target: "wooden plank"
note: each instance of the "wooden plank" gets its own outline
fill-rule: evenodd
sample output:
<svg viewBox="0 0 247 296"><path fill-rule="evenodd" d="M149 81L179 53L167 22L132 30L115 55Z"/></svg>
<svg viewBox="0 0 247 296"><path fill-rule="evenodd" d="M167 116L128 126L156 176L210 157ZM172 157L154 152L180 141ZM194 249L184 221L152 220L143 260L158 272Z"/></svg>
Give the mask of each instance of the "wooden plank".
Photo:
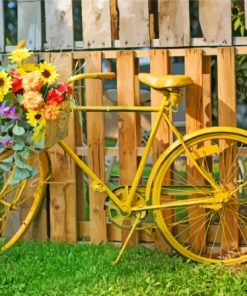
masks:
<svg viewBox="0 0 247 296"><path fill-rule="evenodd" d="M228 126L236 126L236 77L235 54L235 49L230 47L228 48L219 48L217 57L218 89L218 103L219 125ZM224 207L221 218L224 223L222 231L222 241L221 251L223 255L230 250L234 250L238 249L239 236L238 231L238 225L239 221L236 216L237 211L238 213L237 201L234 207L232 202L228 207ZM237 150L235 146L235 150L232 142L226 141L221 141L220 146L221 150L220 157L220 175L223 181L227 178L227 184L223 184L227 189L232 190L236 185L237 174L231 173L231 178L229 178L229 171L233 172L237 172L237 162L236 160ZM238 198L236 193L235 199Z"/></svg>
<svg viewBox="0 0 247 296"><path fill-rule="evenodd" d="M83 35L84 48L107 48L111 47L111 26L110 5L109 0L82 0Z"/></svg>
<svg viewBox="0 0 247 296"><path fill-rule="evenodd" d="M118 20L118 15L117 4L117 0L110 0L110 6L111 22L111 36L112 40L117 40L119 38L118 35L118 25L119 27Z"/></svg>
<svg viewBox="0 0 247 296"><path fill-rule="evenodd" d="M203 85L203 58L201 49L187 49L185 55L185 73L192 78L194 84L188 87L187 86L186 107L186 133L192 132L201 128L203 124L203 113L202 109L203 103L202 104L203 92L202 93ZM206 248L205 229L205 224L204 217L205 209L200 208L197 206L191 206L189 209L189 221L190 225L189 232L189 236L191 244L192 249L196 252L200 252ZM204 180L200 174L190 162L189 162L187 166L187 181L189 184L202 185L204 184ZM196 194L192 196L196 199ZM195 217L200 217L196 219Z"/></svg>
<svg viewBox="0 0 247 296"><path fill-rule="evenodd" d="M87 120L88 160L89 166L96 175L104 181L104 113L98 113L96 117L94 113L87 113ZM90 215L91 242L97 244L107 241L106 222L106 214L104 209L105 199L105 194L93 191L90 185L89 193ZM101 80L88 79L85 84L86 90L86 103L88 106L93 105L99 106L103 104L103 85ZM102 56L101 52L92 52L87 55L86 62L86 72L102 72Z"/></svg>
<svg viewBox="0 0 247 296"><path fill-rule="evenodd" d="M119 121L119 156L120 178L120 183L124 185L132 184L133 179L137 168L137 161L136 148L138 144L137 125L137 117L135 113L120 112L118 115ZM135 72L136 68L135 64L134 51L118 51L117 54L117 82L118 100L118 104L122 106L134 106L136 101L135 94L136 94L135 89L136 81ZM138 245L138 234L136 231L132 236L131 240L129 241L129 245ZM128 233L127 231L123 231L122 239L125 240Z"/></svg>
<svg viewBox="0 0 247 296"><path fill-rule="evenodd" d="M53 171L50 187L50 223L51 239L58 241L69 242L76 242L77 238L77 228L76 205L76 186L75 165L59 145L55 145L49 149L49 154L51 159ZM45 58L47 62L52 62L56 64L67 65L59 71L61 81L63 81L69 77L73 68L72 57L71 53L54 53L50 54L46 54ZM75 137L74 118L73 113L71 113L69 123L69 135L64 141L70 146L72 150L75 150Z"/></svg>
<svg viewBox="0 0 247 296"><path fill-rule="evenodd" d="M211 96L211 57L207 56L203 56L203 78L202 76L203 82L202 80L203 86L203 97L202 104L203 120L203 127L208 127L212 126L212 115Z"/></svg>
<svg viewBox="0 0 247 296"><path fill-rule="evenodd" d="M4 49L5 45L5 41L4 24L5 24L4 19L5 21L4 16L4 0L0 0L0 52L4 52L5 48Z"/></svg>
<svg viewBox="0 0 247 296"><path fill-rule="evenodd" d="M45 50L65 50L72 49L74 46L73 20L72 17L72 0L62 0L64 1L56 0L45 1L45 10L46 16L45 20L46 32L46 39Z"/></svg>
<svg viewBox="0 0 247 296"><path fill-rule="evenodd" d="M151 74L156 75L168 75L171 71L171 66L170 61L169 54L167 50L150 50L150 70ZM171 132L164 119L162 120L156 134L155 140L153 146L152 152L153 158L153 162L157 161L161 153L171 144L172 140L172 136ZM155 233L155 246L161 249L166 252L170 251L171 247L168 244L162 237L159 231L156 228ZM160 106L163 98L163 95L159 92L151 88L151 106ZM166 216L171 217L171 210L162 210L164 220ZM161 196L161 202L165 202L171 198L168 196ZM152 122L154 122L156 115L155 113L152 113ZM166 185L170 184L170 182L163 184ZM166 219L167 223L172 222L167 220ZM172 114L169 115L172 116Z"/></svg>
<svg viewBox="0 0 247 296"><path fill-rule="evenodd" d="M119 17L119 38L120 42L118 46L127 48L128 47L145 47L150 45L149 30L149 15L148 0L126 0L124 1L118 1Z"/></svg>
<svg viewBox="0 0 247 296"><path fill-rule="evenodd" d="M167 47L174 47L189 46L190 42L190 26L189 19L190 21L189 12L189 0L159 0L159 4L158 8L159 12L159 46L162 47L166 46Z"/></svg>
<svg viewBox="0 0 247 296"><path fill-rule="evenodd" d="M199 20L204 40L205 40L207 45L214 45L215 42L218 45L232 45L232 33L231 10L231 0L199 0Z"/></svg>
<svg viewBox="0 0 247 296"><path fill-rule="evenodd" d="M18 26L17 24L18 32L18 40L22 40L22 39L26 40L26 45L29 49L34 50L41 50L42 46L42 37L41 14L41 0L18 0L17 6L18 10Z"/></svg>

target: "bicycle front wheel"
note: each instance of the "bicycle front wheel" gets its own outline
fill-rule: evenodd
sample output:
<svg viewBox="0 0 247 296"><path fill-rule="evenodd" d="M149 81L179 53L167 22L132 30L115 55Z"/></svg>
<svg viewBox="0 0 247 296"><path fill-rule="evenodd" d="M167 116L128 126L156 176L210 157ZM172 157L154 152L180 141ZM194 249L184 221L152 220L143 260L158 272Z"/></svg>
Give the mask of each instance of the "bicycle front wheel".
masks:
<svg viewBox="0 0 247 296"><path fill-rule="evenodd" d="M46 152L42 152L42 153L31 156L30 160L37 170L36 174L30 179L22 180L20 183L11 185L11 181L13 177L13 173L11 172L7 174L2 174L2 185L0 191L0 247L2 252L8 249L21 239L31 224L40 207L46 187L46 183L50 175L50 169L49 160ZM8 157L9 153L1 154L1 160Z"/></svg>
<svg viewBox="0 0 247 296"><path fill-rule="evenodd" d="M206 175L210 177L213 182L209 183L207 178L196 169L181 143L175 142L169 150L161 156L159 163L160 167L155 179L153 189L153 205L172 204L168 208L154 211L155 219L161 232L170 245L182 255L196 261L206 263L216 263L235 264L247 261L247 132L238 128L214 127L195 132L192 136L188 135L184 138L185 144L191 152L192 156L200 166Z"/></svg>

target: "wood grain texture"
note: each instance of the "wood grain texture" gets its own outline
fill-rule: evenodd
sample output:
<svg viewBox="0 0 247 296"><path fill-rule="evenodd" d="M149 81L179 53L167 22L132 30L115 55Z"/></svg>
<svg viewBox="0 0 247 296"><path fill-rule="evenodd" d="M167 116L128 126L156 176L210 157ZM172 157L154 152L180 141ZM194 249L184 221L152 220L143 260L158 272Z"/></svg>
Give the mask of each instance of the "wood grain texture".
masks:
<svg viewBox="0 0 247 296"><path fill-rule="evenodd" d="M104 143L104 113L91 113L87 113L87 129L88 151L88 160L89 166L97 176L104 181L105 172ZM94 192L90 185L89 192L90 216L90 221L91 243L99 244L107 241L106 222L106 214L104 209L105 199L105 193ZM99 106L103 104L103 85L101 79L88 79L85 84L86 88L86 101L87 105ZM91 53L86 56L86 72L100 72L102 69L102 56L101 52Z"/></svg>
<svg viewBox="0 0 247 296"><path fill-rule="evenodd" d="M119 17L119 42L120 40L119 47L145 47L150 45L149 30L149 19L148 0L125 0L123 1L118 1Z"/></svg>
<svg viewBox="0 0 247 296"><path fill-rule="evenodd" d="M189 0L159 0L158 4L159 4L158 8L159 12L159 46L162 47L166 46L167 47L175 47L188 46L190 43L190 28L189 5Z"/></svg>
<svg viewBox="0 0 247 296"><path fill-rule="evenodd" d="M42 46L42 42L41 9L41 0L32 1L34 0L18 0L17 4L18 12L18 26L17 24L18 32L18 40L22 40L22 39L26 40L26 45L29 49L34 50L41 50Z"/></svg>
<svg viewBox="0 0 247 296"><path fill-rule="evenodd" d="M137 121L137 117L135 113L120 112L118 115L119 123L119 157L120 179L120 183L123 185L128 185L132 184L133 179L135 175L137 167L137 159L136 148L138 144L138 140L139 138L137 133L138 129ZM134 106L136 103L136 93L135 89L136 83L135 69L136 69L135 63L134 52L132 51L118 51L117 54L117 82L118 104L122 106ZM129 242L129 245L134 245L138 244L138 233L135 232ZM122 240L124 241L128 233L127 231L122 231Z"/></svg>
<svg viewBox="0 0 247 296"><path fill-rule="evenodd" d="M0 0L0 52L4 52L5 48L5 37L4 33L5 35L4 24L5 24L4 19L4 0Z"/></svg>
<svg viewBox="0 0 247 296"><path fill-rule="evenodd" d="M51 159L53 172L51 182L55 182L50 184L50 221L51 239L58 241L69 242L75 242L77 239L77 227L76 194L76 187L75 164L63 150L60 146L56 145L49 149L49 155ZM61 68L59 69L60 79L62 81L66 80L72 72L73 66L73 57L71 53L54 53L50 54L46 54L45 58L47 62L51 62L56 65L61 65ZM75 151L75 139L74 116L71 112L69 122L69 135L65 140L66 143Z"/></svg>
<svg viewBox="0 0 247 296"><path fill-rule="evenodd" d="M168 75L171 71L171 65L168 50L150 50L150 70L151 74L156 75ZM152 149L153 162L157 161L161 153L171 144L172 140L172 134L164 119L162 119L159 127L157 131L154 143ZM155 233L155 246L167 252L171 250L171 248L162 237L159 231L156 228ZM151 106L160 106L163 98L163 95L159 92L151 88ZM164 219L167 219L164 217L171 217L171 210L164 210L163 213ZM164 202L171 199L169 196L161 196L161 202ZM155 113L152 113L152 122L154 122L156 115ZM167 220L167 223L172 222ZM166 183L167 186L170 183ZM169 115L172 117L172 114Z"/></svg>
<svg viewBox="0 0 247 296"><path fill-rule="evenodd" d="M72 17L72 0L62 0L64 1L56 0L45 1L45 7L46 19L45 23L46 29L46 41L45 50L65 50L72 49L74 46L73 20Z"/></svg>
<svg viewBox="0 0 247 296"><path fill-rule="evenodd" d="M82 2L83 36L84 48L102 48L111 47L111 25L110 4L109 0L82 0L81 4Z"/></svg>
<svg viewBox="0 0 247 296"><path fill-rule="evenodd" d="M215 42L218 45L232 45L232 33L231 10L231 0L199 0L199 20L201 27L203 37L207 45L214 45Z"/></svg>

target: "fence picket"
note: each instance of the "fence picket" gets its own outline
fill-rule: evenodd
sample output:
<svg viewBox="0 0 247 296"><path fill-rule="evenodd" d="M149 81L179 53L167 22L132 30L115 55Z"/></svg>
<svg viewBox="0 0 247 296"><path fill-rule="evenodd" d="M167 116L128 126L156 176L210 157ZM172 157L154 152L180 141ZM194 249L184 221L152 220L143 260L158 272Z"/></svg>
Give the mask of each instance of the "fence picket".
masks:
<svg viewBox="0 0 247 296"><path fill-rule="evenodd" d="M73 22L72 15L72 0L62 0L64 1L56 0L49 0L45 2L45 10L46 16L45 20L46 30L46 41L45 50L65 50L72 49L74 46Z"/></svg>
<svg viewBox="0 0 247 296"><path fill-rule="evenodd" d="M5 40L4 35L5 37L4 28L5 23L4 20L5 20L4 17L4 1L2 0L0 0L0 52L4 52L5 48Z"/></svg>
<svg viewBox="0 0 247 296"><path fill-rule="evenodd" d="M167 47L175 47L188 46L190 43L190 29L189 6L189 0L159 0L159 46L162 47L166 46Z"/></svg>
<svg viewBox="0 0 247 296"><path fill-rule="evenodd" d="M42 42L41 38L42 34L41 17L41 1L39 0L34 1L32 0L18 0L18 26L17 24L18 32L18 40L24 39L26 42L27 47L32 50L41 50L42 46Z"/></svg>
<svg viewBox="0 0 247 296"><path fill-rule="evenodd" d="M231 11L231 0L199 0L199 19L205 43L205 45L232 45L232 34Z"/></svg>
<svg viewBox="0 0 247 296"><path fill-rule="evenodd" d="M118 1L119 17L119 47L146 47L150 45L149 30L149 18L148 1L146 0L143 1L139 0L134 1L130 0L123 1Z"/></svg>
<svg viewBox="0 0 247 296"><path fill-rule="evenodd" d="M109 0L82 0L82 9L83 31L83 40L84 48L107 48L111 47L111 24L110 9L110 5Z"/></svg>

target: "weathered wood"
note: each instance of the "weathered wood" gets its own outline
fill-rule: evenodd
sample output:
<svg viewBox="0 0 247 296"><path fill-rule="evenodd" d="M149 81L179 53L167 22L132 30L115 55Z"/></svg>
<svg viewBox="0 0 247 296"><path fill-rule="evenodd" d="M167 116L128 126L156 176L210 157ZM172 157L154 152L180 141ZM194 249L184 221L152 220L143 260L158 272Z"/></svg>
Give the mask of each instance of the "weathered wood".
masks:
<svg viewBox="0 0 247 296"><path fill-rule="evenodd" d="M5 35L4 24L5 24L4 19L5 21L4 16L4 1L2 0L0 0L0 52L4 52L5 48L5 37L4 33Z"/></svg>
<svg viewBox="0 0 247 296"><path fill-rule="evenodd" d="M109 0L82 0L82 8L83 30L83 36L84 48L100 48L111 47L111 26L110 5Z"/></svg>
<svg viewBox="0 0 247 296"><path fill-rule="evenodd" d="M104 181L104 117L103 113L87 113L88 157L89 167L93 170L96 175ZM93 191L92 187L90 185L89 191L90 217L91 241L96 244L99 244L107 241L106 224L106 214L104 209L105 199L105 194ZM101 80L88 79L85 84L86 88L86 99L87 105L97 105L99 106L103 104L103 86ZM102 69L102 56L101 52L91 53L86 56L86 72L100 72Z"/></svg>
<svg viewBox="0 0 247 296"><path fill-rule="evenodd" d="M203 84L203 61L202 50L198 49L187 49L185 56L185 71L186 75L190 76L194 82L192 86L187 87L186 108L186 132L188 133L202 128L203 122L203 112L202 108L203 104L202 102L203 94L202 90ZM196 252L204 250L206 248L205 231L205 223L204 219L205 209L200 208L197 206L190 206L189 209L189 221L190 225L189 232L190 240L192 247L192 249ZM205 181L201 175L196 169L190 161L187 166L187 182L190 184L203 185ZM196 194L192 196L196 198ZM200 217L196 219L195 217Z"/></svg>
<svg viewBox="0 0 247 296"><path fill-rule="evenodd" d="M56 0L45 1L45 9L46 17L45 21L46 31L46 38L45 50L65 50L72 49L74 46L73 20L72 17L72 0L62 0L64 1Z"/></svg>
<svg viewBox="0 0 247 296"><path fill-rule="evenodd" d="M17 4L18 12L18 40L22 40L23 38L26 42L26 45L29 49L34 50L41 50L42 46L42 42L41 38L42 38L41 15L41 1L39 0L18 0Z"/></svg>
<svg viewBox="0 0 247 296"><path fill-rule="evenodd" d="M189 6L189 0L159 0L159 4L158 8L159 12L159 46L162 47L166 46L167 47L175 47L188 46L190 43L190 29Z"/></svg>
<svg viewBox="0 0 247 296"><path fill-rule="evenodd" d="M231 10L231 0L199 0L199 19L204 39L207 45L214 45L215 42L218 45L232 45L232 33Z"/></svg>
<svg viewBox="0 0 247 296"><path fill-rule="evenodd" d="M236 126L236 78L235 55L235 49L230 47L228 48L219 48L217 58L218 72L218 103L219 125L228 126ZM236 187L237 179L237 163L236 156L237 154L236 147L231 141L220 141L220 175L223 180L229 180L223 185L230 190ZM224 209L221 218L225 223L222 232L222 245L221 252L227 252L230 250L234 250L238 249L239 236L238 229L238 220L235 213L238 213L237 201L235 205L231 203L229 206ZM229 170L234 173L229 174ZM236 194L235 198L238 198Z"/></svg>
<svg viewBox="0 0 247 296"><path fill-rule="evenodd" d="M150 70L151 74L158 75L168 75L171 71L171 65L168 50L150 50ZM152 148L153 162L155 162L163 151L167 148L172 141L172 136L171 132L164 119L162 120L156 134L155 140ZM155 229L155 246L167 252L171 250L171 248L162 237L159 231ZM161 102L162 102L163 96L160 92L153 89L151 89L151 106L160 106ZM171 217L171 210L164 210L162 212L165 220L165 216ZM165 202L171 198L168 196L161 196L161 202ZM152 122L154 122L156 115L155 113L152 113ZM166 181L166 185L170 184ZM167 221L168 223L172 221ZM172 114L169 115L172 116Z"/></svg>
<svg viewBox="0 0 247 296"><path fill-rule="evenodd" d="M120 112L118 115L119 117L119 156L120 178L120 183L124 185L132 184L133 179L137 168L137 160L136 149L138 141L137 128L137 118L135 113ZM117 54L117 72L118 104L122 106L134 106L136 101L135 94L135 86L136 82L135 77L135 60L133 51L118 51ZM138 233L134 233L129 243L131 245L136 245L138 242ZM127 231L123 231L123 241L125 240L128 233Z"/></svg>
<svg viewBox="0 0 247 296"><path fill-rule="evenodd" d="M75 242L77 239L77 228L76 205L76 187L75 164L63 150L58 145L54 145L49 151L49 155L51 159L53 171L50 187L50 221L51 239L58 241ZM71 53L54 53L52 54L46 54L45 57L46 61L56 63L54 64L67 65L59 71L61 81L66 80L71 74L73 66L72 59L73 57ZM69 135L65 140L66 143L75 151L75 137L74 118L73 114L70 114L69 127Z"/></svg>
<svg viewBox="0 0 247 296"><path fill-rule="evenodd" d="M118 32L119 27L118 20L117 2L117 0L110 0L110 5L111 23L111 36L112 40L116 40L120 37L117 36L119 35Z"/></svg>
<svg viewBox="0 0 247 296"><path fill-rule="evenodd" d="M211 96L211 57L207 56L203 56L203 82L202 80L203 86L203 98L202 102L203 106L202 105L203 119L203 127L210 127L212 124L212 115Z"/></svg>
<svg viewBox="0 0 247 296"><path fill-rule="evenodd" d="M120 39L119 47L145 47L150 45L149 30L149 19L148 0L138 0L134 1L130 0L123 1L118 1L119 15L119 41Z"/></svg>

